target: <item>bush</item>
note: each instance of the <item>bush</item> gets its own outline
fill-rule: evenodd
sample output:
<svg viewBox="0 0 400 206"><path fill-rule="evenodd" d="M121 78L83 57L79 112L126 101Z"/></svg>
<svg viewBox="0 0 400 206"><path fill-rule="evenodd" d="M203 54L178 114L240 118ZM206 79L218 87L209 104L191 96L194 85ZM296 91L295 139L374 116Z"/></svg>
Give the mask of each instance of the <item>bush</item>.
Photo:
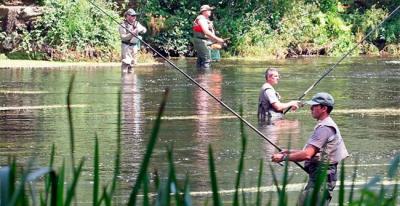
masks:
<svg viewBox="0 0 400 206"><path fill-rule="evenodd" d="M109 17L105 15L87 1L51 0L44 0L45 11L43 16L36 23L32 30L20 30L22 40L17 49L28 53L37 52L41 52L47 54L49 59L62 60L79 60L92 59L115 60L115 54L119 49L119 38L116 23ZM97 1L96 4L103 8L108 8L104 11L119 22L120 19L116 11L114 11L114 4L103 1Z"/></svg>
<svg viewBox="0 0 400 206"><path fill-rule="evenodd" d="M282 58L300 55L322 55L339 56L348 51L352 48L383 20L388 13L396 8L400 0L379 2L371 1L358 2L343 4L337 0L267 0L229 1L211 0L206 3L217 7L213 13L214 24L219 36L223 38L228 38L229 47L221 53L224 56L259 57L274 57ZM35 0L40 4L44 4L47 9L43 17L34 26L21 29L9 34L1 33L0 38L4 50L14 49L21 53L25 52L29 59L42 58L60 60L83 60L90 59L110 61L119 60L119 38L117 30L117 24L109 17L85 0L72 1L68 0ZM166 56L193 56L194 52L191 44L193 21L197 15L202 2L185 0L161 1L157 0L138 1L134 8L140 13L139 20L149 29L149 33L144 36L144 40ZM400 12L386 22L351 54L376 54L390 44L398 44L400 40ZM118 5L108 0L97 0L95 3L114 19L121 21L118 13L123 13L122 9L126 9L127 5Z"/></svg>
<svg viewBox="0 0 400 206"><path fill-rule="evenodd" d="M147 27L151 32L145 38L152 46L168 56L181 56L186 55L190 52L189 47L191 43L190 40L192 35L191 30L192 22L198 12L197 11L200 6L198 2L186 1L146 1L142 7L140 12L146 14L147 21L145 22Z"/></svg>
<svg viewBox="0 0 400 206"><path fill-rule="evenodd" d="M265 56L284 57L294 55L317 55L321 54L336 55L340 55L347 51L355 45L355 39L351 32L350 25L340 16L333 13L323 13L317 4L312 3L308 4L299 4L295 7L291 7L287 8L284 17L279 23L271 27L266 21L257 20L256 15L246 15L238 21L249 22L246 27L242 27L242 32L237 38L233 38L234 55L249 56ZM274 27L277 29L272 29Z"/></svg>

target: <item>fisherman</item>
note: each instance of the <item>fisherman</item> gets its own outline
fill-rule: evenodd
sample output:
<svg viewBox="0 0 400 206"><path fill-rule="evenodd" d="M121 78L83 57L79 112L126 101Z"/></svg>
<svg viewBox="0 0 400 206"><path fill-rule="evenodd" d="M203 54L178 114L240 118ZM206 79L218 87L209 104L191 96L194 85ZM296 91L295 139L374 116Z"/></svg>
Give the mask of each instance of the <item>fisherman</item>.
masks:
<svg viewBox="0 0 400 206"><path fill-rule="evenodd" d="M293 111L297 110L300 105L300 101L292 101L285 103L280 102L280 95L275 90L273 86L278 84L279 76L278 70L275 68L268 68L265 73L265 78L266 82L262 86L260 90L259 98L258 115L258 120L262 122L267 121L265 122L271 123L276 120L283 119L284 115L283 113L286 109L291 107Z"/></svg>
<svg viewBox="0 0 400 206"><path fill-rule="evenodd" d="M305 103L311 105L311 114L318 122L313 132L304 148L301 150L283 150L279 153L272 154L272 162L292 161L297 162L305 161L304 166L305 169L309 175L308 182L304 190L299 199L298 205L303 205L309 194L312 194L312 191L315 186L318 177L319 169L323 166L327 166L327 179L326 181L328 192L326 196L327 200L319 199L326 202L324 203L328 205L332 197L333 190L336 184L337 176L337 164L349 155L338 127L330 116L334 103L333 97L327 93L321 92L313 96L311 100Z"/></svg>
<svg viewBox="0 0 400 206"><path fill-rule="evenodd" d="M121 40L121 55L122 63L121 68L123 72L131 72L133 65L137 64L137 55L139 48L140 40L137 38L141 38L140 34L146 33L147 29L141 24L137 20L138 13L136 13L134 9L128 9L124 14L125 19L119 26L119 32Z"/></svg>
<svg viewBox="0 0 400 206"><path fill-rule="evenodd" d="M197 60L196 64L197 68L205 69L210 68L211 64L211 58L210 45L213 43L218 43L223 44L224 40L216 36L215 33L212 22L209 19L211 15L211 11L215 8L208 5L202 5L200 8L200 13L193 22L194 24L192 28L193 32L193 42L194 48L197 53Z"/></svg>

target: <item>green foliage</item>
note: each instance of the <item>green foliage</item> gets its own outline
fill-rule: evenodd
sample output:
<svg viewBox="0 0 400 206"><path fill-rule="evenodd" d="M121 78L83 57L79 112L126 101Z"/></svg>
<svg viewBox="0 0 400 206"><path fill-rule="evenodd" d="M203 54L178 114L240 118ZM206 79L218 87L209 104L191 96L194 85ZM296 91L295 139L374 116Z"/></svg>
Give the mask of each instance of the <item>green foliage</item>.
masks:
<svg viewBox="0 0 400 206"><path fill-rule="evenodd" d="M214 11L214 23L220 37L229 38L230 45L223 55L227 56L262 57L285 57L295 55L322 55L340 56L354 47L363 36L381 22L387 13L384 6L394 7L392 3L381 3L381 8L371 7L363 11L347 9L349 2L345 6L337 0L302 0L298 1L280 0L268 0L260 1L251 0L247 1L212 1L206 2L217 7ZM187 53L191 30L191 23L196 16L199 5L185 1L178 3L174 1L167 3L163 1L146 1L146 6L149 16L162 16L166 17L164 30L148 39L168 54L178 53L181 55ZM394 18L372 36L368 38L368 42L356 49L352 54L356 56L360 53L369 54L377 54L377 48L373 44L378 41L384 41L388 43L398 41L400 20Z"/></svg>
<svg viewBox="0 0 400 206"><path fill-rule="evenodd" d="M242 31L237 37L232 37L232 45L236 49L232 51L234 55L249 56L266 56L285 57L291 52L298 54L319 54L323 52L332 55L339 55L348 50L355 45L355 40L351 33L350 26L339 16L332 13L323 13L317 5L311 2L310 4L299 4L295 7L286 8L286 13L281 21L277 24L272 26L261 20L257 19L258 14L244 15L244 22L249 22L246 28L241 28L239 23L235 22Z"/></svg>
<svg viewBox="0 0 400 206"><path fill-rule="evenodd" d="M209 145L208 150L208 161L209 169L211 184L213 199L213 205L217 206L222 205L218 191L219 191L218 188L216 172L215 164L214 159L212 147L213 146Z"/></svg>
<svg viewBox="0 0 400 206"><path fill-rule="evenodd" d="M338 0L306 0L306 3L311 3L316 5L320 8L321 12L326 13L337 13L339 11L338 8L338 7L340 3Z"/></svg>
<svg viewBox="0 0 400 206"><path fill-rule="evenodd" d="M385 17L388 13L384 10L373 6L372 8L362 13L358 12L354 13L351 17L353 25L352 29L355 34L359 36L358 38L363 38L365 34L366 34L376 27ZM385 29L382 27L375 32L370 36L368 38L369 41L375 41L373 40L384 38L381 34L380 36L381 31Z"/></svg>
<svg viewBox="0 0 400 206"><path fill-rule="evenodd" d="M348 51L370 31L376 27L384 18L400 4L400 0L388 1L371 1L307 0L294 1L290 0L248 0L244 1L212 0L206 2L186 0L161 1L157 0L138 1L135 8L140 14L139 19L150 31L144 35L144 40L166 56L193 56L193 49L191 44L193 21L199 13L200 4L209 4L216 7L212 18L219 36L229 39L229 47L221 54L225 56L262 57L282 58L302 55L322 55L339 56ZM76 61L90 59L112 61L119 60L120 42L116 24L113 20L121 20L120 15L127 7L124 2L120 5L111 0L95 0L94 3L104 10L105 14L86 0L35 0L36 4L43 5L46 9L44 15L31 27L21 28L10 34L4 32L0 33L0 40L3 50L9 52L9 58L40 59L71 60ZM398 12L369 37L364 43L354 50L352 55L365 54L378 54L382 50L390 54L398 55L399 51L395 48L400 42L400 12Z"/></svg>
<svg viewBox="0 0 400 206"><path fill-rule="evenodd" d="M382 38L386 40L388 44L393 43L400 43L400 15L396 15L393 19L386 24L382 30L381 28L382 34ZM398 18L395 18L396 17Z"/></svg>
<svg viewBox="0 0 400 206"><path fill-rule="evenodd" d="M111 18L104 16L104 14L85 0L70 1L68 0L45 0L44 3L46 9L43 17L38 20L33 29L29 31L25 30L21 31L22 35L22 40L19 49L28 52L39 51L47 53L51 58L60 59L80 59L80 56L85 56L88 58L95 58L101 54L102 57L112 56L112 53L117 51L119 44L119 39L117 30L117 26L113 22ZM115 19L119 19L117 13L113 9L115 4L105 1L99 0L95 3L103 8L107 8L105 11ZM71 57L66 54L72 52Z"/></svg>
<svg viewBox="0 0 400 206"><path fill-rule="evenodd" d="M147 19L147 27L153 32L145 39L151 42L153 47L157 48L168 55L177 56L186 55L189 51L188 47L190 43L192 20L197 13L198 5L192 6L195 2L187 1L146 1L142 7L140 13L146 13ZM155 19L163 26L157 29L158 25L150 23L149 19Z"/></svg>

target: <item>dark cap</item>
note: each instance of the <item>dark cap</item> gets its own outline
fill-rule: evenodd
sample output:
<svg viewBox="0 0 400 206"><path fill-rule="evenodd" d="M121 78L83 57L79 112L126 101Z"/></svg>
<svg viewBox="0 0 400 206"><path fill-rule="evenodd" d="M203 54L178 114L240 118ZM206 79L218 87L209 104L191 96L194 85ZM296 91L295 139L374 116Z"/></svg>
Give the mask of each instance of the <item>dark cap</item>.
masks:
<svg viewBox="0 0 400 206"><path fill-rule="evenodd" d="M320 105L329 106L333 107L334 103L334 101L333 97L329 94L324 92L320 92L320 93L315 94L310 101L306 101L305 103L309 105Z"/></svg>

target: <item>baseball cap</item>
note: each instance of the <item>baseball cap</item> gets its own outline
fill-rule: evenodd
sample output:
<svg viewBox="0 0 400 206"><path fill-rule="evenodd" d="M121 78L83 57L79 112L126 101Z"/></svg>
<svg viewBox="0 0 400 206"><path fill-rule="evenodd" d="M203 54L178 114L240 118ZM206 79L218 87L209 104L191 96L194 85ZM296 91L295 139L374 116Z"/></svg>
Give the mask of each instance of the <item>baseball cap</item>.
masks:
<svg viewBox="0 0 400 206"><path fill-rule="evenodd" d="M315 94L310 101L306 101L305 103L309 105L317 105L332 106L332 108L334 104L334 100L333 97L329 94L325 92L322 92Z"/></svg>
<svg viewBox="0 0 400 206"><path fill-rule="evenodd" d="M129 9L125 12L125 16L129 15L132 16L137 16L140 14L136 13L137 12L133 9Z"/></svg>
<svg viewBox="0 0 400 206"><path fill-rule="evenodd" d="M208 5L202 5L200 8L200 13L204 11L211 10L212 10L216 7L212 7Z"/></svg>

